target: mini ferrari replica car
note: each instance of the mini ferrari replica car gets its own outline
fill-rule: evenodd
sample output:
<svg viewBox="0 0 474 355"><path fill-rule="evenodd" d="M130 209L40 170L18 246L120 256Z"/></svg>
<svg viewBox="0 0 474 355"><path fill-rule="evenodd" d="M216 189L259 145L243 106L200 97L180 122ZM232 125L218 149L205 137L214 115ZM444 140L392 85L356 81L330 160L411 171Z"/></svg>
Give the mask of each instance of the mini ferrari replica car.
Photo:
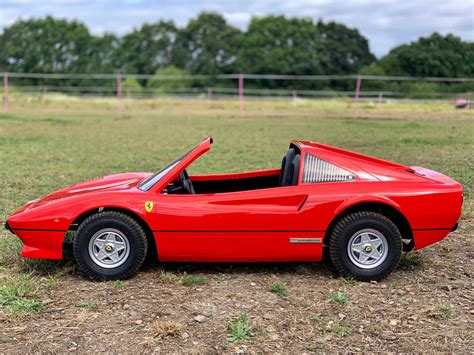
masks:
<svg viewBox="0 0 474 355"><path fill-rule="evenodd" d="M19 237L23 243L22 256L32 258L61 259L67 231L76 231L73 241L73 254L81 270L92 279L107 280L128 278L136 273L150 251L162 262L316 262L328 257L339 273L362 281L381 280L397 267L403 251L419 249L439 241L456 228L461 211L463 197L461 184L439 173L420 167L408 167L317 143L305 141L292 141L279 169L249 172L199 176L188 176L186 168L211 148L212 140L210 136L187 153L156 173L127 173L107 176L80 183L27 203L7 219L6 228Z"/></svg>

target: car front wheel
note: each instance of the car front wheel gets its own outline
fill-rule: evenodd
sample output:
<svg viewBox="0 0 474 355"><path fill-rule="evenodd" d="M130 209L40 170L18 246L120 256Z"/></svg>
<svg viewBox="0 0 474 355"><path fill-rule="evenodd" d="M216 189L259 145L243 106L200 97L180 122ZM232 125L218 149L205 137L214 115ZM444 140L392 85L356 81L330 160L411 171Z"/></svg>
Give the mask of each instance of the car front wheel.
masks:
<svg viewBox="0 0 474 355"><path fill-rule="evenodd" d="M147 239L145 233L139 224L132 218L122 213L114 211L105 211L93 215L87 218L80 226L76 237L73 243L73 253L79 267L86 275L95 280L101 281L106 280L126 279L134 275L139 269L145 260L147 253Z"/></svg>
<svg viewBox="0 0 474 355"><path fill-rule="evenodd" d="M332 262L336 269L345 277L351 277L360 281L379 281L385 278L396 268L400 260L402 253L402 240L401 235L397 227L390 219L383 215L372 211L362 211L350 214L344 217L335 225L329 240L329 254Z"/></svg>

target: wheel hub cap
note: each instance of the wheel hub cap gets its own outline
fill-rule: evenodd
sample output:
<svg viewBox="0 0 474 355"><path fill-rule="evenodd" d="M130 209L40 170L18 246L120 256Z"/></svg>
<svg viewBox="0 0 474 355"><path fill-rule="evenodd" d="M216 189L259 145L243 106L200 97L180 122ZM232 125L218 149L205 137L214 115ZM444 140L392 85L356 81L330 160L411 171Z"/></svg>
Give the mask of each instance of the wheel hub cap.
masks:
<svg viewBox="0 0 474 355"><path fill-rule="evenodd" d="M90 240L88 248L89 255L92 261L97 265L104 268L115 268L120 266L127 260L130 253L130 245L126 236L119 230L111 228L106 228L95 233Z"/></svg>
<svg viewBox="0 0 474 355"><path fill-rule="evenodd" d="M388 254L388 242L384 235L380 232L374 229L364 229L355 233L349 240L347 247L348 256L352 263L358 267L365 269L372 269L382 264L385 260Z"/></svg>

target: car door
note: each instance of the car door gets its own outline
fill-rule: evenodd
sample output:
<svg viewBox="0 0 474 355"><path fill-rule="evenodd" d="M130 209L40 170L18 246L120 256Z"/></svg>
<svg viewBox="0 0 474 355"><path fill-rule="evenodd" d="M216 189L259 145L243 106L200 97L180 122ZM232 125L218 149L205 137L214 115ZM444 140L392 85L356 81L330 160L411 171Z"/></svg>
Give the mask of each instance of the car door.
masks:
<svg viewBox="0 0 474 355"><path fill-rule="evenodd" d="M313 232L299 230L295 224L296 219L308 196L300 192L298 186L289 186L247 191L196 195L173 195L161 194L157 200L157 204L154 234L156 239L159 257L163 261L281 261L316 260L320 255L321 243L310 243L318 238L310 238Z"/></svg>

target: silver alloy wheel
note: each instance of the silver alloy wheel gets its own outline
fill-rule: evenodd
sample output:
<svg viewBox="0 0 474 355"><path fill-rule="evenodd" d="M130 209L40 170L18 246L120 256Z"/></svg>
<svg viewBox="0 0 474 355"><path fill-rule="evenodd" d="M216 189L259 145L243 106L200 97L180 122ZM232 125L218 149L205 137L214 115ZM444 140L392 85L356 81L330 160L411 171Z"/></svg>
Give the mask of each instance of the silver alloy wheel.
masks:
<svg viewBox="0 0 474 355"><path fill-rule="evenodd" d="M378 231L373 229L364 229L355 233L349 240L347 247L347 251L349 258L353 264L362 269L371 269L375 268L383 263L387 257L389 250L388 243L384 235Z"/></svg>
<svg viewBox="0 0 474 355"><path fill-rule="evenodd" d="M111 228L105 228L95 233L90 240L88 248L89 255L94 263L101 267L110 269L119 267L121 265L126 261L130 253L130 245L126 236L119 230Z"/></svg>

